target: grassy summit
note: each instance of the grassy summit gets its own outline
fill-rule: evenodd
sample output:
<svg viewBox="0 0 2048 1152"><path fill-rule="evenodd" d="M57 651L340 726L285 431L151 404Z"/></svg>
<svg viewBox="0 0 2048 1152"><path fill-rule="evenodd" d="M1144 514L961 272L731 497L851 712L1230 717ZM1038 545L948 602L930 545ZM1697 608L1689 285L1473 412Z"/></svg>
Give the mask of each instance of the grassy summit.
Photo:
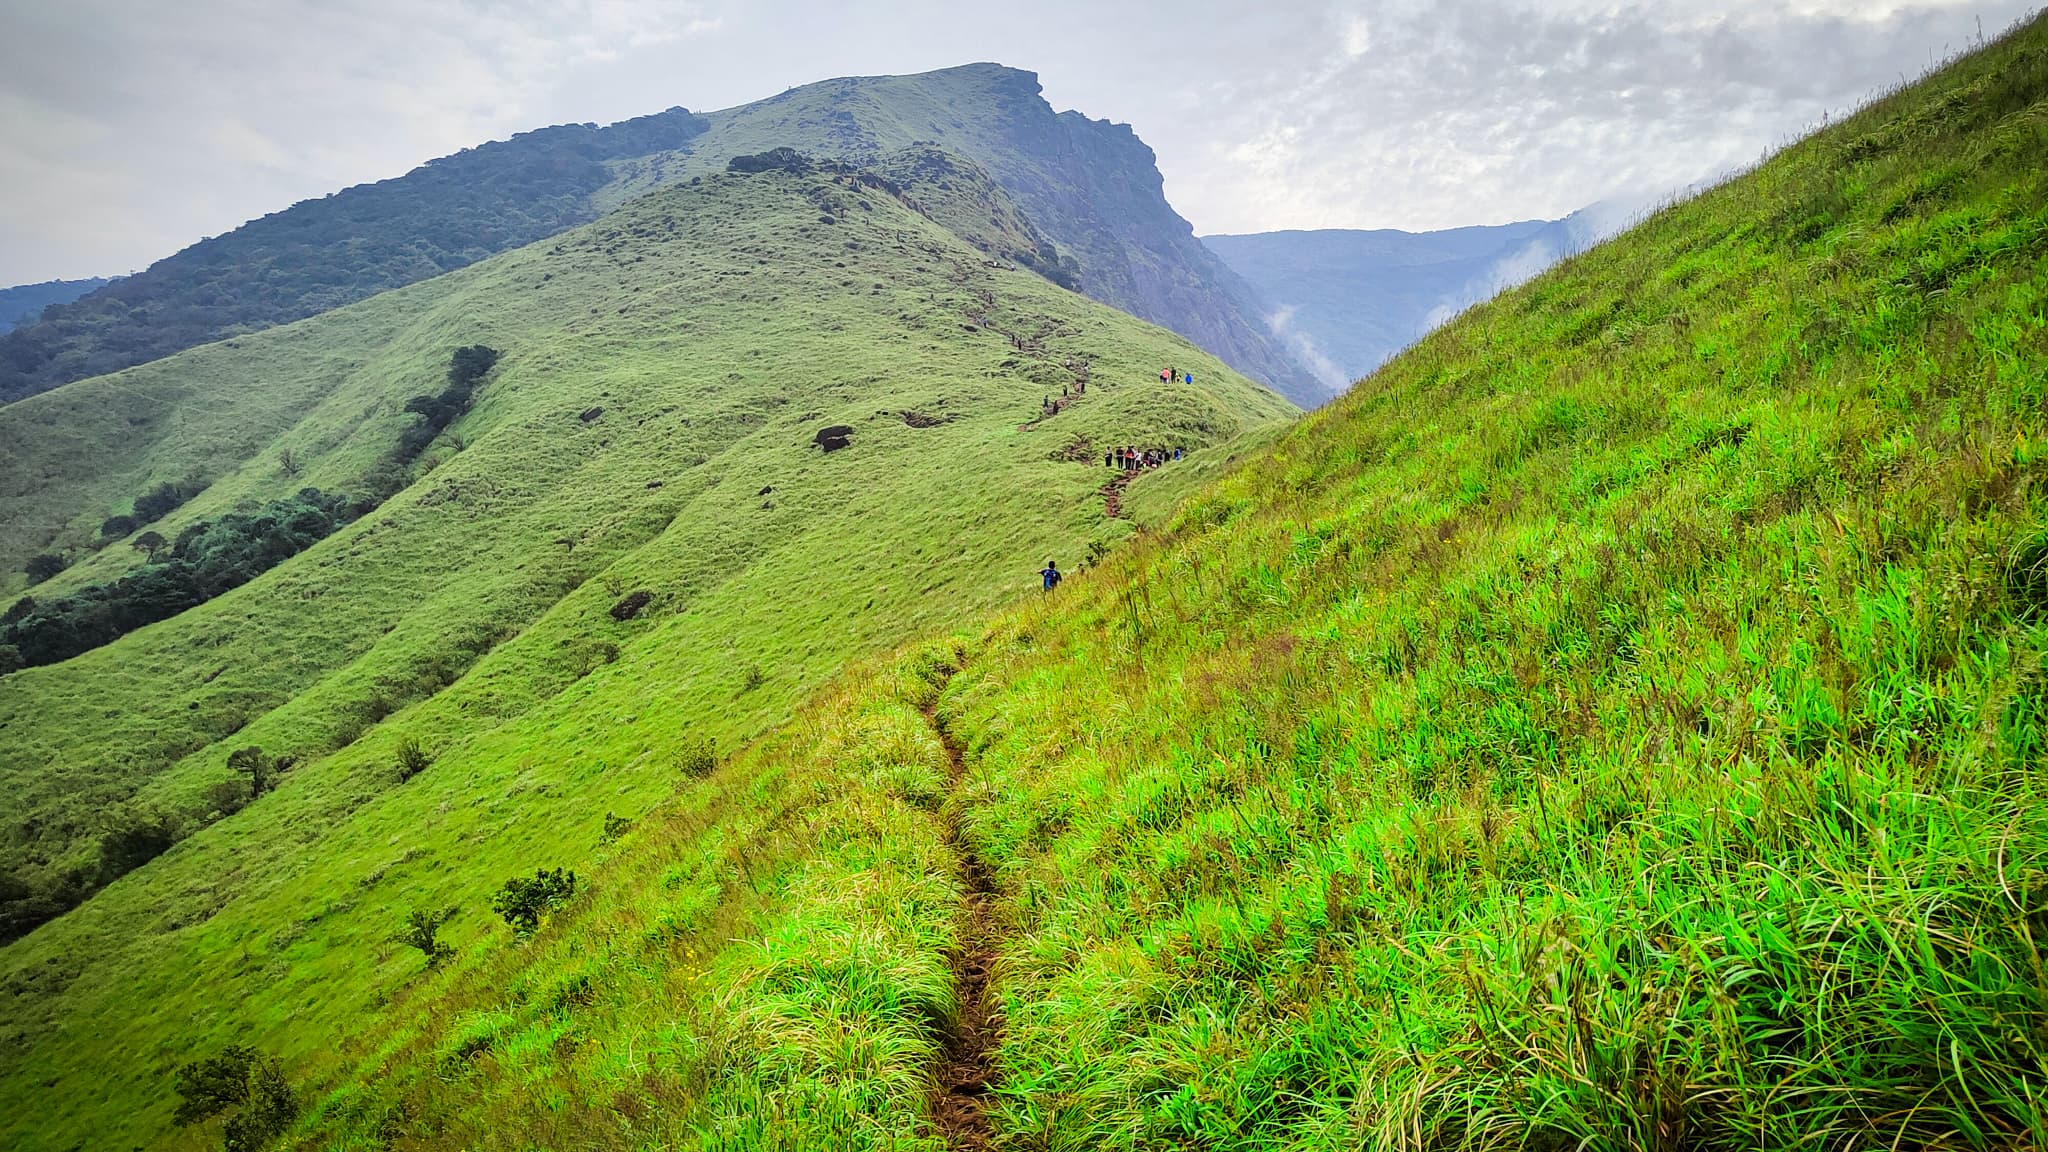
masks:
<svg viewBox="0 0 2048 1152"><path fill-rule="evenodd" d="M1100 447L1113 443L1212 445L1285 416L1290 407L1184 342L991 258L911 206L927 194L833 173L711 176L649 197L565 236L324 316L0 409L0 433L60 475L39 498L59 514L97 497L61 491L65 451L35 447L49 435L94 445L107 475L147 478L206 460L217 478L163 528L312 485L348 492L399 437L407 398L436 388L454 346L483 342L504 352L469 413L427 452L417 481L361 520L239 589L73 660L0 678L0 743L11 910L52 910L104 880L104 835L130 821L170 827L181 839L168 853L0 953L6 1039L0 1046L0 1121L8 1146L62 1147L150 1137L170 1112L163 1063L243 1037L316 1063L414 974L389 940L413 903L464 906L444 935L458 944L490 934L489 892L515 873L582 864L599 845L608 813L630 819L675 789L704 741L726 750L774 722L846 659L955 623L1032 588L1047 555L1071 568L1132 530L1104 517ZM276 790L249 804L227 757L244 746L299 757ZM948 171L947 211L961 221L976 188L994 238L1018 218L964 160ZM1087 396L1050 419L1040 405L1084 374ZM1200 385L1163 386L1155 374L1165 362L1195 368ZM826 454L813 441L835 424L853 428L847 448ZM108 570L140 559L116 547L82 567ZM405 780L409 741L432 765ZM277 466L288 446L302 463L295 477Z"/></svg>
<svg viewBox="0 0 2048 1152"><path fill-rule="evenodd" d="M2048 1142L2048 826L2041 775L2048 730L2048 426L2048 25L2037 23L1456 322L1185 504L1175 520L1061 590L956 639L915 647L816 700L795 725L643 821L534 938L424 977L334 1065L308 1069L300 1137L319 1147L940 1148L1122 1149L2036 1147ZM962 1106L958 1067L988 1043L989 1107Z"/></svg>

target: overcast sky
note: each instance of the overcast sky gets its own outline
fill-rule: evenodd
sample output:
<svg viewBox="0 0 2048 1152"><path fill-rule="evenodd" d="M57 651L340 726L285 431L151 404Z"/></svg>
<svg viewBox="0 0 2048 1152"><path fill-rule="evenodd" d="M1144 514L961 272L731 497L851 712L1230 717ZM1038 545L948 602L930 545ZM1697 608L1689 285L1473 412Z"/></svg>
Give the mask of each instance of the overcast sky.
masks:
<svg viewBox="0 0 2048 1152"><path fill-rule="evenodd" d="M987 59L1037 71L1054 106L1131 124L1157 150L1171 200L1204 233L1326 227L1433 228L1561 215L1596 200L1660 194L1754 159L1766 149L2028 13L2035 0L1441 0L1264 1L1037 0L1029 4L701 0L0 0L0 284L125 272L297 200L400 173L432 157L549 122L617 120L679 104L703 112L830 76L916 71Z"/></svg>

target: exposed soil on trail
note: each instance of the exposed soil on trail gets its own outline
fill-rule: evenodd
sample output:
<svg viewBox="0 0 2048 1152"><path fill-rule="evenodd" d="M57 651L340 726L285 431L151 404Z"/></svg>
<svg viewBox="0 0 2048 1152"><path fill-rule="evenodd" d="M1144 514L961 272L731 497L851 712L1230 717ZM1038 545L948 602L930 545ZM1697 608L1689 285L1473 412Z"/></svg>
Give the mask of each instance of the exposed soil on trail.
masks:
<svg viewBox="0 0 2048 1152"><path fill-rule="evenodd" d="M991 1146L991 1129L986 1113L994 1072L993 1056L999 1041L1001 1024L989 988L999 932L993 909L995 890L986 868L960 834L956 817L947 818L946 838L957 859L967 891L961 950L953 964L960 1018L941 1056L931 1114L935 1130L953 1149L980 1150ZM943 743L949 762L951 790L957 791L964 772L963 754L958 744L937 719L934 708L926 708L926 717Z"/></svg>
<svg viewBox="0 0 2048 1152"><path fill-rule="evenodd" d="M1124 489L1137 474L1132 472L1120 472L1117 476L1101 487L1100 491L1104 497L1104 513L1107 518L1122 518L1121 495Z"/></svg>

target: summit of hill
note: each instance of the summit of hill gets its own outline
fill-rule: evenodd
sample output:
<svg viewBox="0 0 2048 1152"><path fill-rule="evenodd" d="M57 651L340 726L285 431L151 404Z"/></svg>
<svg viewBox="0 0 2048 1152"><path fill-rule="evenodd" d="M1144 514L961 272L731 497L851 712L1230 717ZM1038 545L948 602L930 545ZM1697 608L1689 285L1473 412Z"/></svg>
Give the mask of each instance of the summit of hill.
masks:
<svg viewBox="0 0 2048 1152"><path fill-rule="evenodd" d="M1267 331L1250 288L1195 240L1190 227L1166 202L1152 153L1128 127L1052 110L1032 73L992 64L978 64L911 76L848 78L804 86L755 103L700 116L680 108L607 126L563 125L527 132L430 162L403 176L309 200L203 241L0 336L0 404L64 383L143 364L184 349L296 320L444 273L591 220L635 196L679 179L721 170L732 157L783 147L862 164L915 143L931 143L981 165L1032 219L1050 242L1041 262L1076 290L1185 335L1245 373L1310 406L1329 394Z"/></svg>

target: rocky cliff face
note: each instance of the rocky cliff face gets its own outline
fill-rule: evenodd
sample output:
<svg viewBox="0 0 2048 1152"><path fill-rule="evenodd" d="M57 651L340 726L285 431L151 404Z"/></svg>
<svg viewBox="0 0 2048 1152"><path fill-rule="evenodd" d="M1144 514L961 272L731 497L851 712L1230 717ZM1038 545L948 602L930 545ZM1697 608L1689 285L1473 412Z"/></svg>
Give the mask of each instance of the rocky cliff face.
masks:
<svg viewBox="0 0 2048 1152"><path fill-rule="evenodd" d="M991 64L976 64L919 75L840 79L799 88L757 104L708 115L714 127L690 147L700 163L778 143L866 162L883 152L926 139L960 154L986 169L1048 238L1080 266L1080 289L1089 296L1171 329L1306 407L1326 400L1331 393L1268 330L1255 294L1245 282L1197 240L1190 225L1167 202L1153 152L1129 126L1053 111L1032 72Z"/></svg>

